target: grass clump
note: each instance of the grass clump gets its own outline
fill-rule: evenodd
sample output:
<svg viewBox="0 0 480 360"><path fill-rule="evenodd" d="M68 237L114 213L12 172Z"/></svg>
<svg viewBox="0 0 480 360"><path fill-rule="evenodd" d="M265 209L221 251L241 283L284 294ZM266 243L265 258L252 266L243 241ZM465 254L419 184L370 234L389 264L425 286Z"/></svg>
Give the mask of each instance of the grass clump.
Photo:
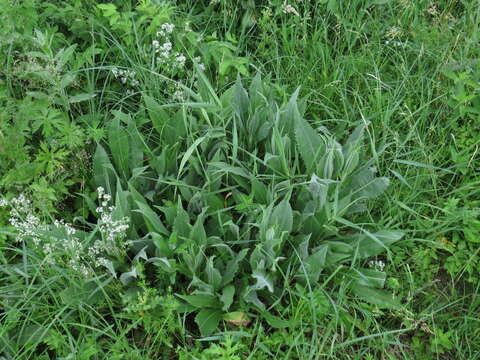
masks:
<svg viewBox="0 0 480 360"><path fill-rule="evenodd" d="M480 357L479 312L478 133L478 6L470 1L269 1L115 1L99 4L89 0L0 2L0 59L2 66L0 77L0 359L158 359L381 359L474 359Z"/></svg>

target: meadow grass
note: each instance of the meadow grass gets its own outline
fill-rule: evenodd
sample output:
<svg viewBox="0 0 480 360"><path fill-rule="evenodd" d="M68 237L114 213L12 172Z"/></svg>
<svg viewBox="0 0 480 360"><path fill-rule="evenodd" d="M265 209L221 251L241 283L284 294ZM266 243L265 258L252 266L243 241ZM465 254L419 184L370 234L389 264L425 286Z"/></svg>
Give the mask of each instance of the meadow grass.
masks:
<svg viewBox="0 0 480 360"><path fill-rule="evenodd" d="M281 129L270 140L256 143L254 134L240 130L229 106L239 100L230 98L243 58L248 59L248 75L242 75L245 89L259 72L279 106L286 104L296 89L300 88L298 107L315 131L323 127L343 145L357 125L368 123L363 149L380 176L390 177L390 184L384 194L368 202L366 212L351 220L361 229L379 228L404 231L403 239L371 259L385 262L385 289L402 304L398 307L379 306L354 293L342 272L367 266L368 261L355 259L324 274L318 283L295 283L295 266L306 266L298 253L287 253L294 260L274 275L279 290L266 305L271 317L244 305L250 321L247 327L220 321L218 329L208 334L198 331L196 316L179 305L175 294L199 285L180 270L173 285L160 268L149 269L146 262L136 264L137 284L129 288L103 271L86 281L66 267L52 265L34 251L11 240L15 237L5 218L0 236L0 359L159 359L480 359L480 322L478 222L478 164L479 123L478 86L480 79L478 43L480 8L475 1L291 1L299 15L284 13L282 1L238 3L224 0L213 2L178 1L158 16L160 24L174 18L181 27L187 20L206 43L198 46L207 67L205 82L195 69L184 74L160 71L150 59L150 36L143 24L131 26L128 39L120 35L128 25L128 17L113 22L87 1L84 8L69 4L87 19L93 15L91 43L65 32L64 37L84 49L91 45L104 49L77 73L85 77L82 92L97 94L78 107L63 111L73 119L86 115L78 122L89 138L90 163L96 160L95 141L110 147L113 170L120 174L114 185L140 202L174 208L177 198L192 196L220 197L224 203L208 217L234 213L230 219L247 241L254 238L262 217L255 217L256 194L245 191L236 176L243 171L267 184L272 203L290 196L310 178L301 148L288 151ZM82 181L71 186L65 205L65 218L84 217L83 230L95 221L89 204L96 199L90 181L98 175L85 170ZM125 149L114 140L126 138L144 153L146 170L128 170L136 176L120 175ZM140 84L129 94L110 74L115 66L135 72ZM10 90L18 87L9 59L2 81L2 100L15 97ZM176 119L176 130L157 131L155 114L175 109L165 115ZM191 94L191 102L180 107L170 96L179 81ZM264 154L276 150L281 161L272 173L263 169ZM174 45L193 56L199 53L186 37L178 37ZM122 14L138 11L133 3L116 1ZM223 74L217 69L226 58L236 65ZM201 213L191 202L186 210L192 221ZM135 230L140 243L148 237L143 225ZM225 149L226 157L209 157L216 147ZM225 143L215 143L216 132L228 134ZM39 148L38 133L31 136L30 149ZM136 223L142 216L140 207L130 214ZM15 190L3 181L3 192L14 195ZM223 40L231 50L216 53ZM116 118L127 132L112 127ZM155 99L157 104L145 104L145 95ZM160 204L159 198L170 199L174 204ZM177 223L172 223L177 232L186 231ZM154 208L165 222L162 208ZM212 269L203 279L215 277ZM453 81L449 71L460 77ZM185 214L176 208L177 218ZM40 6L31 0L31 9ZM214 188L220 177L223 185ZM120 110L125 116L110 111Z"/></svg>

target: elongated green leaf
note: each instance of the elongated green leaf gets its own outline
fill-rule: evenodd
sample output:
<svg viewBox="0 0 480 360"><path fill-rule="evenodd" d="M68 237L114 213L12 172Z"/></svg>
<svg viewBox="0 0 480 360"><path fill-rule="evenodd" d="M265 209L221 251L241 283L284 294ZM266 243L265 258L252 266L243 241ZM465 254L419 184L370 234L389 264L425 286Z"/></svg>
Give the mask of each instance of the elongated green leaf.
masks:
<svg viewBox="0 0 480 360"><path fill-rule="evenodd" d="M357 256L362 259L378 255L382 253L392 244L400 240L404 235L404 233L400 231L393 231L383 230L372 234L374 238L367 236L361 238L356 245L358 248L358 252Z"/></svg>
<svg viewBox="0 0 480 360"><path fill-rule="evenodd" d="M198 216L196 221L189 235L189 238L194 241L197 245L201 246L206 245L207 241L207 237L203 223L203 216L204 218L203 212L202 214Z"/></svg>
<svg viewBox="0 0 480 360"><path fill-rule="evenodd" d="M235 288L233 285L229 285L223 289L222 294L220 298L220 300L223 304L222 310L226 312L229 309L233 302L233 298L235 293Z"/></svg>
<svg viewBox="0 0 480 360"><path fill-rule="evenodd" d="M221 102L216 93L213 87L210 83L205 74L200 68L198 65L193 65L195 66L196 74L198 78L198 88L201 96L201 100L208 102L211 100L217 105L221 105Z"/></svg>
<svg viewBox="0 0 480 360"><path fill-rule="evenodd" d="M222 276L219 270L214 267L213 258L214 257L209 257L206 263L205 269L205 273L207 276L207 280L208 284L212 286L214 290L218 290L220 287L222 279Z"/></svg>
<svg viewBox="0 0 480 360"><path fill-rule="evenodd" d="M448 173L454 174L454 172L448 169L444 168L437 167L429 164L426 164L418 162L405 160L394 160L394 162L407 165L424 168L438 170L444 171Z"/></svg>
<svg viewBox="0 0 480 360"><path fill-rule="evenodd" d="M326 265L326 261L329 247L326 245L322 245L316 252L306 258L303 262L299 269L299 276L302 280L308 278L308 281L313 284L318 281L320 276Z"/></svg>
<svg viewBox="0 0 480 360"><path fill-rule="evenodd" d="M412 187L402 175L397 172L393 170L389 169L390 172L396 177L405 185L409 188L411 189Z"/></svg>
<svg viewBox="0 0 480 360"><path fill-rule="evenodd" d="M222 286L224 286L230 283L234 278L238 271L240 262L243 260L248 252L248 249L243 249L236 255L234 259L230 260L227 264L222 280Z"/></svg>
<svg viewBox="0 0 480 360"><path fill-rule="evenodd" d="M299 111L297 102L299 94L300 88L297 88L295 92L291 96L283 111L280 114L278 125L281 131L282 135L285 134L293 140L295 131L296 125L297 120L303 120ZM302 140L297 138L297 141Z"/></svg>
<svg viewBox="0 0 480 360"><path fill-rule="evenodd" d="M352 133L348 139L343 147L343 151L345 159L346 158L348 158L357 150L360 145L360 141L362 140L364 132L366 128L369 124L367 123L363 123L359 125L358 125Z"/></svg>
<svg viewBox="0 0 480 360"><path fill-rule="evenodd" d="M185 166L187 162L192 155L195 150L201 142L208 138L208 136L202 136L194 141L194 142L187 150L183 156L181 160L180 165L178 171L177 178L178 180L181 176L183 169Z"/></svg>
<svg viewBox="0 0 480 360"><path fill-rule="evenodd" d="M247 178L250 178L250 175L243 169L239 167L232 166L224 162L223 162L217 161L219 162L210 162L209 165L218 169L217 173L218 172L225 173L230 173Z"/></svg>
<svg viewBox="0 0 480 360"><path fill-rule="evenodd" d="M216 296L209 294L196 294L192 295L177 295L177 296L191 305L197 308L207 308L205 307L213 308L217 308L221 307L221 303L218 300Z"/></svg>
<svg viewBox="0 0 480 360"><path fill-rule="evenodd" d="M401 308L401 305L399 299L394 297L393 294L389 293L385 291L362 285L354 284L352 287L354 294L359 297L370 303L374 304L381 308L393 309L397 309Z"/></svg>
<svg viewBox="0 0 480 360"><path fill-rule="evenodd" d="M115 116L115 117L110 123L108 127L108 143L119 175L123 175L127 179L130 174L129 164L130 160L130 150L129 135L125 128L120 124L120 120L119 116Z"/></svg>
<svg viewBox="0 0 480 360"><path fill-rule="evenodd" d="M244 88L241 81L239 76L238 76L234 86L232 107L235 113L240 121L241 126L238 127L241 132L245 127L245 122L247 119L249 108L249 99L247 91Z"/></svg>
<svg viewBox="0 0 480 360"><path fill-rule="evenodd" d="M220 310L212 309L204 309L199 312L195 318L195 321L199 328L202 336L208 336L212 334L218 327L219 322L222 318L222 313Z"/></svg>
<svg viewBox="0 0 480 360"><path fill-rule="evenodd" d="M97 95L93 93L82 93L70 97L69 99L69 103L76 103L81 102L92 99L93 98Z"/></svg>
<svg viewBox="0 0 480 360"><path fill-rule="evenodd" d="M376 288L383 288L386 278L386 273L373 269L352 269L349 274L354 280L357 285L366 286Z"/></svg>
<svg viewBox="0 0 480 360"><path fill-rule="evenodd" d="M154 232L165 235L169 235L169 233L161 221L159 217L145 202L136 201L135 202L139 209L133 211L141 213L143 216L149 232Z"/></svg>
<svg viewBox="0 0 480 360"><path fill-rule="evenodd" d="M389 179L385 177L375 177L376 170L373 166L369 168L365 168L360 171L353 176L352 183L351 188L352 186L353 195L358 198L359 197L364 197L368 199L372 199L382 194L389 185Z"/></svg>
<svg viewBox="0 0 480 360"><path fill-rule="evenodd" d="M173 222L173 231L176 232L179 237L187 238L189 235L191 231L190 223L190 219L188 214L183 208L180 198L178 200L176 215Z"/></svg>
<svg viewBox="0 0 480 360"><path fill-rule="evenodd" d="M313 174L316 169L316 161L319 154L323 154L325 145L322 139L308 123L306 120L298 116L297 115L295 123L295 141L301 157L306 167L309 174Z"/></svg>
<svg viewBox="0 0 480 360"><path fill-rule="evenodd" d="M129 217L130 215L129 201L128 200L129 192L127 191L123 191L121 186L120 179L117 178L116 192L115 199L115 210L117 214L118 218Z"/></svg>
<svg viewBox="0 0 480 360"><path fill-rule="evenodd" d="M362 196L368 199L372 199L382 194L390 184L390 180L386 177L381 177L379 178L375 178L364 187L362 189L359 193L361 197Z"/></svg>
<svg viewBox="0 0 480 360"><path fill-rule="evenodd" d="M256 269L258 270L253 271L252 276L253 278L257 280L257 281L254 287L255 290L260 290L266 287L272 294L274 289L273 284L273 282L269 275L266 274L264 270L260 269Z"/></svg>
<svg viewBox="0 0 480 360"><path fill-rule="evenodd" d="M243 294L243 298L247 303L251 303L252 304L260 309L264 310L265 309L265 305L258 297L257 291L250 287L248 288L247 288Z"/></svg>
<svg viewBox="0 0 480 360"><path fill-rule="evenodd" d="M149 116L156 131L161 135L162 135L165 127L168 122L168 114L162 106L153 98L149 96L144 94L143 97Z"/></svg>
<svg viewBox="0 0 480 360"><path fill-rule="evenodd" d="M285 231L289 233L292 231L293 225L293 214L292 209L288 200L284 199L274 208L270 218L270 224L278 227L279 231Z"/></svg>
<svg viewBox="0 0 480 360"><path fill-rule="evenodd" d="M104 148L98 143L94 156L93 161L93 170L94 174L93 178L94 186L97 187L101 187L105 188L107 192L111 193L113 190L113 179L115 175L112 170L112 165L108 155Z"/></svg>
<svg viewBox="0 0 480 360"><path fill-rule="evenodd" d="M144 145L148 149L142 137L136 127L135 122L131 121L128 125L127 129L129 136L130 148L130 152L129 167L133 173L134 169L141 168L144 162Z"/></svg>
<svg viewBox="0 0 480 360"><path fill-rule="evenodd" d="M269 313L265 311L266 312L262 312L262 316L267 322L271 327L281 329L283 328L287 328L295 325L297 323L296 322L288 320L282 319Z"/></svg>
<svg viewBox="0 0 480 360"><path fill-rule="evenodd" d="M132 267L131 271L122 273L119 278L123 285L125 286L132 282L133 280L133 279L137 278L138 274L136 268L134 267Z"/></svg>

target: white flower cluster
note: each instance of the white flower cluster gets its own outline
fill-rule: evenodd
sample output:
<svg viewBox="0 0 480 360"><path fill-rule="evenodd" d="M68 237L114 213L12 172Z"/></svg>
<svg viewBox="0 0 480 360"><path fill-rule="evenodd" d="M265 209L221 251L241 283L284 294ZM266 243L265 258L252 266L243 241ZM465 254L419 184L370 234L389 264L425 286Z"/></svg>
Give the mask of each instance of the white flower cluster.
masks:
<svg viewBox="0 0 480 360"><path fill-rule="evenodd" d="M374 267L376 270L383 271L386 265L382 260L377 260L373 261L373 260L368 263L370 267Z"/></svg>
<svg viewBox="0 0 480 360"><path fill-rule="evenodd" d="M10 215L9 222L14 227L17 232L16 242L21 242L27 240L29 237L37 246L41 241L39 235L39 231L46 230L46 226L42 224L39 218L33 214L33 210L31 201L25 197L22 193L19 197L13 198L9 201L5 199L0 199L0 207L10 206Z"/></svg>
<svg viewBox="0 0 480 360"><path fill-rule="evenodd" d="M179 52L173 51L174 46L172 37L171 36L175 27L173 24L167 23L161 25L160 30L156 33L157 39L152 40L152 48L155 55L155 64L163 69L162 73L166 71L168 76L172 78L181 74L185 75L187 60L187 56L184 54ZM172 98L176 101L185 101L186 95L179 83L169 84L167 88L172 94ZM191 61L200 67L200 69L205 70L205 66L201 62L201 57L196 57Z"/></svg>
<svg viewBox="0 0 480 360"><path fill-rule="evenodd" d="M437 16L439 12L437 7L436 5L432 3L427 9L427 13L433 16Z"/></svg>
<svg viewBox="0 0 480 360"><path fill-rule="evenodd" d="M172 66L172 68L183 68L186 62L187 58L185 55L178 52L172 52L173 46L172 41L169 36L171 35L175 26L172 24L166 23L161 26L161 30L156 33L158 39L152 40L152 46L155 53L159 55L156 57L157 64L166 64ZM194 62L198 63L204 68L203 64L200 64L200 57L194 59Z"/></svg>
<svg viewBox="0 0 480 360"><path fill-rule="evenodd" d="M48 264L67 265L74 271L85 277L92 276L94 267L104 267L111 268L110 258L114 257L118 258L124 255L126 244L123 240L128 226L126 217L116 221L113 216L114 207L109 205L112 196L105 194L103 187L98 187L99 206L96 211L101 216L97 224L102 238L95 241L93 245L89 246L81 241L79 237L75 236L77 232L73 226L62 220L54 220L53 224L49 226L41 222L39 218L33 214L33 208L30 200L26 198L23 194L10 200L0 199L0 207L10 206L10 223L17 232L16 242L32 240L34 246L44 254Z"/></svg>
<svg viewBox="0 0 480 360"><path fill-rule="evenodd" d="M202 71L205 71L205 66L202 62L201 64L201 58L199 57L195 57L193 60L194 63L197 64Z"/></svg>
<svg viewBox="0 0 480 360"><path fill-rule="evenodd" d="M161 25L161 29L156 34L158 39L152 40L152 46L156 55L157 53L156 61L158 65L165 65L173 70L179 70L184 68L187 59L185 55L178 52L172 52L173 45L169 36L171 35L175 27L174 24L166 23Z"/></svg>
<svg viewBox="0 0 480 360"><path fill-rule="evenodd" d="M127 218L123 218L119 220L113 220L113 214L114 207L109 205L111 198L110 194L105 194L105 191L103 187L99 187L97 190L100 206L95 210L100 214L99 229L103 239L102 241L98 240L94 243L92 248L90 249L92 257L97 257L99 254L104 253L115 256L119 256L122 255L125 249L126 243L121 244L121 240L125 237L125 232L129 227Z"/></svg>
<svg viewBox="0 0 480 360"><path fill-rule="evenodd" d="M172 96L173 99L180 102L185 101L185 94L183 90L177 82L174 86L176 90L174 92Z"/></svg>
<svg viewBox="0 0 480 360"><path fill-rule="evenodd" d="M47 257L47 261L52 264L66 263L74 271L81 274L85 277L89 277L94 273L85 256L85 250L84 246L78 237L74 236L76 231L71 224L66 223L62 220L54 220L54 227L63 231L65 236L60 238L53 236L48 237L50 241L45 241L43 247L43 251Z"/></svg>
<svg viewBox="0 0 480 360"><path fill-rule="evenodd" d="M173 31L176 25L168 23L165 23L161 25L161 29L156 33L157 37L162 37L168 35L170 35Z"/></svg>
<svg viewBox="0 0 480 360"><path fill-rule="evenodd" d="M10 206L10 217L9 222L15 229L17 233L16 242L32 240L35 247L42 250L48 263L53 264L59 263L61 259L68 257L67 264L74 270L86 276L92 272L82 261L83 247L79 239L74 236L76 232L72 225L66 223L62 220L54 220L53 226L56 230L60 229L64 231L64 237L55 236L51 234L49 226L41 222L39 218L33 214L33 209L31 201L23 194L8 201L4 199L0 199L0 206Z"/></svg>
<svg viewBox="0 0 480 360"><path fill-rule="evenodd" d="M122 84L130 85L132 87L136 87L141 83L134 77L136 76L136 72L135 71L131 71L119 69L117 67L113 67L111 71L115 78L120 80Z"/></svg>
<svg viewBox="0 0 480 360"><path fill-rule="evenodd" d="M157 56L157 62L161 62L159 63L165 62L171 57L172 43L169 41L165 42L161 46L159 41L157 40L153 40L152 42L152 46L154 50L155 53L159 54L158 58Z"/></svg>
<svg viewBox="0 0 480 360"><path fill-rule="evenodd" d="M391 45L395 47L406 47L407 45L406 43L399 41L394 41L386 40L385 43L385 45Z"/></svg>
<svg viewBox="0 0 480 360"><path fill-rule="evenodd" d="M282 6L282 9L283 13L288 14L294 14L296 16L300 16L297 10L291 5L286 2L288 1L285 1Z"/></svg>

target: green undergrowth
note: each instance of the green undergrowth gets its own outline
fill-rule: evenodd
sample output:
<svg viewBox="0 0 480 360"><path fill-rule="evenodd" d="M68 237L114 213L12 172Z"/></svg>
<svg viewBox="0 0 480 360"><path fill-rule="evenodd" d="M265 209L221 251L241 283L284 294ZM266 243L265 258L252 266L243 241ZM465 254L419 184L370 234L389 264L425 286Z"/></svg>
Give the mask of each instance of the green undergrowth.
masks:
<svg viewBox="0 0 480 360"><path fill-rule="evenodd" d="M478 45L480 9L474 0L241 1L180 1L0 0L0 312L0 359L417 359L480 359L479 285L480 247L479 189L480 69Z"/></svg>

